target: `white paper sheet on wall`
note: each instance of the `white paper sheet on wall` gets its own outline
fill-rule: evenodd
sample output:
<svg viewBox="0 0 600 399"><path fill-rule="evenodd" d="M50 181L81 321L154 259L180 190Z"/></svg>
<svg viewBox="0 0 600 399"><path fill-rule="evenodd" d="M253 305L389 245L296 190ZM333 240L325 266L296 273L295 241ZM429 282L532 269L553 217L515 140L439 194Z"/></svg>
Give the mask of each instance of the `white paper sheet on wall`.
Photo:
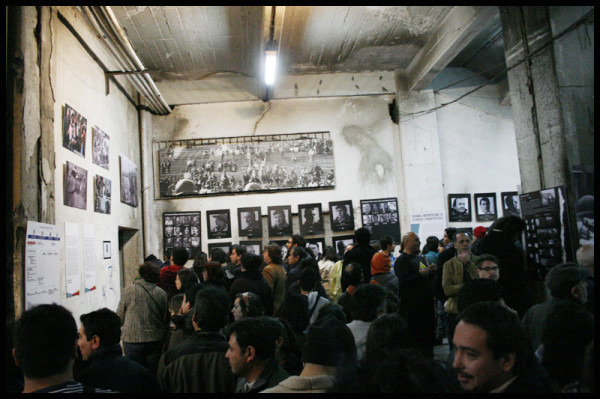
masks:
<svg viewBox="0 0 600 399"><path fill-rule="evenodd" d="M94 240L95 236L94 225L84 224L83 227L83 255L84 277L84 285L85 293L96 289L97 278L96 277L96 270L94 250Z"/></svg>
<svg viewBox="0 0 600 399"><path fill-rule="evenodd" d="M79 224L73 223L65 222L65 257L66 279L66 297L69 298L75 296L80 295L80 287L79 254Z"/></svg>
<svg viewBox="0 0 600 399"><path fill-rule="evenodd" d="M428 236L435 236L439 238L443 237L444 231L446 227L444 212L441 210L432 210L430 211L426 211L419 213L411 214L411 231L418 235L423 246Z"/></svg>
<svg viewBox="0 0 600 399"><path fill-rule="evenodd" d="M27 234L25 254L25 308L27 310L36 305L40 304L59 303L59 297L60 262L59 255L61 240L61 230L58 226L36 222L27 221Z"/></svg>

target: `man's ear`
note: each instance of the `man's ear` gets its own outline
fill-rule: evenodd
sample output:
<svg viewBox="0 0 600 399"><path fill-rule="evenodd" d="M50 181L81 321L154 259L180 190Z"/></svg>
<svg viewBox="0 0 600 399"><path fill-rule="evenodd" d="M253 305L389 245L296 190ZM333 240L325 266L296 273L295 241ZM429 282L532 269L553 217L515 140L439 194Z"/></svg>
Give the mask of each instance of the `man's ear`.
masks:
<svg viewBox="0 0 600 399"><path fill-rule="evenodd" d="M502 369L506 372L507 372L511 371L514 367L516 358L516 354L513 352L511 352L503 356L503 360Z"/></svg>
<svg viewBox="0 0 600 399"><path fill-rule="evenodd" d="M246 358L246 362L248 362L248 363L254 360L256 356L256 351L254 347L250 345L248 345L245 351Z"/></svg>
<svg viewBox="0 0 600 399"><path fill-rule="evenodd" d="M94 335L92 339L93 343L92 344L92 348L93 350L97 350L100 348L101 344L101 340L99 336L98 335Z"/></svg>

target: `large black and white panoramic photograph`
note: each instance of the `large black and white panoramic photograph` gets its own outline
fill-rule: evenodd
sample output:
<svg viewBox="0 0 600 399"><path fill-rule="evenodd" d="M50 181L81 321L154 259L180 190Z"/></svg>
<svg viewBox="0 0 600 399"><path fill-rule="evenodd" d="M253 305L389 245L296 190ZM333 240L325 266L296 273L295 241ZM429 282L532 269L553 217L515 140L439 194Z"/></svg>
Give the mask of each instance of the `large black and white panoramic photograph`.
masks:
<svg viewBox="0 0 600 399"><path fill-rule="evenodd" d="M332 141L328 132L315 133L274 135L170 142L163 148L158 148L159 193L160 197L196 196L227 193L256 192L325 188L335 188L335 176Z"/></svg>

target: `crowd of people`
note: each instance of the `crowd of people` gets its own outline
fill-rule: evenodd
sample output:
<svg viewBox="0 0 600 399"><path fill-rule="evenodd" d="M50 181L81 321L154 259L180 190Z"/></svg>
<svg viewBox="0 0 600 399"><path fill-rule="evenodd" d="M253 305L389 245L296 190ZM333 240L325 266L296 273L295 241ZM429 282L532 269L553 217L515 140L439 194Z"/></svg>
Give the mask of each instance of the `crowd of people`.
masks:
<svg viewBox="0 0 600 399"><path fill-rule="evenodd" d="M498 219L489 229L475 229L477 246L470 234L447 227L442 238L427 237L424 246L415 232L403 235L397 257L395 240L386 236L373 241L368 229L358 228L342 257L330 247L320 257L310 251L303 236L292 234L284 248L270 242L261 255L248 253L243 246L233 245L229 254L218 247L193 259L193 266L187 268L188 252L178 246L162 261L150 255L139 268L139 277L123 290L117 312L104 308L80 316L80 329L69 311L58 304L38 305L24 312L16 324L11 339L14 364L8 368L7 383L10 392L92 392L301 393L490 392L523 393L594 392L593 243L577 249L577 262L563 263L550 268L545 281L549 299L536 305L525 291L523 254L517 242L523 227L521 218L510 216ZM447 359L436 358L433 350L447 338L450 352Z"/></svg>

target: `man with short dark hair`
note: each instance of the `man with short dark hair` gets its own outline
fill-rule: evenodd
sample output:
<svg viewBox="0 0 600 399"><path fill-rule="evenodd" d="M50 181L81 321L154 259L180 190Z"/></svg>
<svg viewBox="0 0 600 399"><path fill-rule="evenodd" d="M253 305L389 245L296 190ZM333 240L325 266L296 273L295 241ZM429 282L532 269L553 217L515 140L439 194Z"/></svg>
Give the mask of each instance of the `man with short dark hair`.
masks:
<svg viewBox="0 0 600 399"><path fill-rule="evenodd" d="M230 335L228 349L225 356L228 360L232 371L238 378L237 382L236 393L255 393L274 386L289 376L280 366L275 355L276 351L276 342L272 339L265 339L265 334L269 336L273 335L264 331L270 326L261 319L249 317L241 319L232 324L229 329Z"/></svg>
<svg viewBox="0 0 600 399"><path fill-rule="evenodd" d="M187 251L184 247L175 247L172 252L171 257L171 266L167 266L160 269L160 279L157 285L167 293L167 298L169 299L178 292L175 283L177 272L182 269L189 258L189 255Z"/></svg>
<svg viewBox="0 0 600 399"><path fill-rule="evenodd" d="M265 310L265 315L272 316L273 310L273 306L272 291L270 286L262 274L260 268L263 262L263 258L259 255L246 253L242 257L241 262L242 266L240 275L233 283L229 291L231 303L234 303L236 295L245 292L252 292L259 296Z"/></svg>
<svg viewBox="0 0 600 399"><path fill-rule="evenodd" d="M479 256L475 262L478 272L479 278L486 279L491 279L495 281L498 281L500 273L499 272L499 262L498 258L492 255L488 254L483 254Z"/></svg>
<svg viewBox="0 0 600 399"><path fill-rule="evenodd" d="M527 339L516 314L496 303L490 302L480 302L472 305L459 314L459 321L456 327L453 340L456 350L452 366L456 370L458 380L463 390L470 392L492 393L496 392L513 393L552 393L551 383L546 372L540 366L528 345Z"/></svg>
<svg viewBox="0 0 600 399"><path fill-rule="evenodd" d="M121 320L116 313L107 308L103 308L80 316L81 324L79 331L78 345L82 356L83 361L75 376L75 380L80 382L87 386L114 390L123 393L149 393L156 392L158 388L155 377L150 374L148 370L137 362L124 356L120 345L121 331Z"/></svg>
<svg viewBox="0 0 600 399"><path fill-rule="evenodd" d="M306 248L306 241L303 236L299 235L292 235L288 240L285 245L287 251L283 262L283 266L287 273L289 270L289 257L291 254L291 248L300 246L298 247Z"/></svg>
<svg viewBox="0 0 600 399"><path fill-rule="evenodd" d="M363 273L363 281L368 282L371 278L371 260L373 256L377 251L372 247L370 245L370 232L366 227L362 227L354 231L354 237L356 245L353 249L344 254L343 264L344 266L352 262L356 262L361 266ZM342 291L346 288L342 281Z"/></svg>
<svg viewBox="0 0 600 399"><path fill-rule="evenodd" d="M241 263L242 256L248 252L245 246L236 244L231 247L230 256L229 255L230 261L224 268L225 277L227 281L226 287L229 289L234 280L240 276L242 264Z"/></svg>
<svg viewBox="0 0 600 399"><path fill-rule="evenodd" d="M303 246L292 246L290 250L289 255L287 260L288 268L286 275L285 284L286 292L292 284L298 280L298 275L300 271L300 262L310 256Z"/></svg>
<svg viewBox="0 0 600 399"><path fill-rule="evenodd" d="M198 291L195 300L193 317L194 333L184 342L168 350L161 356L158 367L158 377L160 386L163 392L190 393L233 393L235 389L235 379L224 356L228 348L226 337L219 331L226 326L230 309L230 303L224 291L214 287L207 286Z"/></svg>
<svg viewBox="0 0 600 399"><path fill-rule="evenodd" d="M109 392L113 391L87 387L73 379L73 367L77 354L77 328L75 320L70 312L62 306L55 304L42 304L25 311L15 325L14 332L14 347L12 352L16 365L21 368L24 376L24 386L23 393L60 393Z"/></svg>

